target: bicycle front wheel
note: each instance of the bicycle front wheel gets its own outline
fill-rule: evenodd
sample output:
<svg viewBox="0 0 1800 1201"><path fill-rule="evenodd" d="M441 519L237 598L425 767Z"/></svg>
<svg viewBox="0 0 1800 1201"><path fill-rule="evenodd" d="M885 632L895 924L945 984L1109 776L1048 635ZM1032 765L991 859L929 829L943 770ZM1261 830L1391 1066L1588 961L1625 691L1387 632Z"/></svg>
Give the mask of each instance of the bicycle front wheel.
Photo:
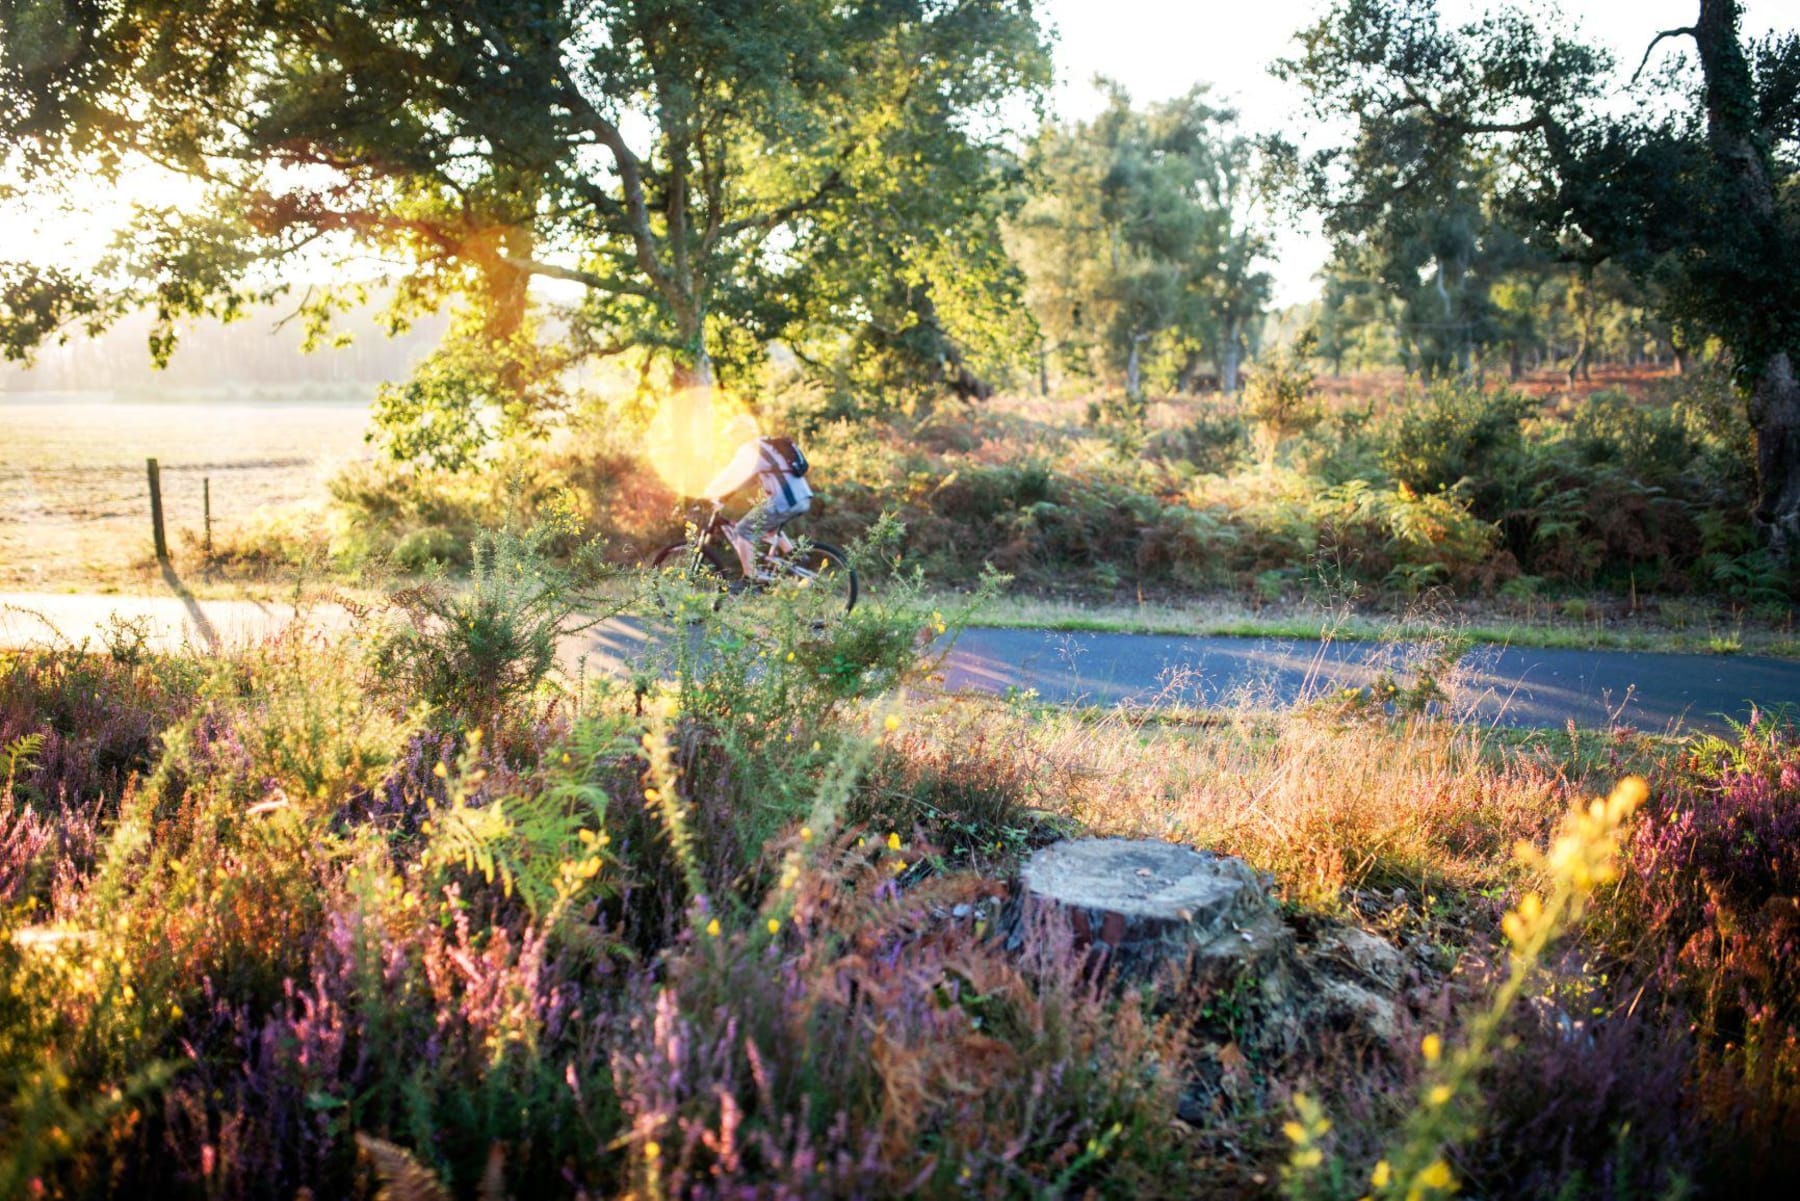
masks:
<svg viewBox="0 0 1800 1201"><path fill-rule="evenodd" d="M712 605L715 609L727 592L729 579L736 574L735 561L729 568L723 557L713 546L704 544L696 548L691 542L679 542L663 548L650 561L650 589L657 608L665 616L674 616L684 595L700 594L713 596Z"/></svg>
<svg viewBox="0 0 1800 1201"><path fill-rule="evenodd" d="M853 609L858 597L858 578L842 550L829 544L811 542L803 549L772 564L777 570L778 579L790 581L799 586L815 591L832 600L841 602L846 613Z"/></svg>

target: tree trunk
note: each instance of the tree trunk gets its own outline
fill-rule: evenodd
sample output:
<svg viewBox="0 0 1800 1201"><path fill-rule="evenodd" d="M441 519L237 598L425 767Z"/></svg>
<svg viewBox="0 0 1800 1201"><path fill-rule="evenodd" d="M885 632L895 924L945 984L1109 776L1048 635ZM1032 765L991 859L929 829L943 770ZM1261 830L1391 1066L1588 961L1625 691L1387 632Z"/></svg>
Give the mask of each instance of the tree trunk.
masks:
<svg viewBox="0 0 1800 1201"><path fill-rule="evenodd" d="M1222 350L1219 363L1219 378L1221 391L1229 395L1234 393L1238 390L1242 351L1242 334L1240 322L1235 321L1230 324L1222 343Z"/></svg>
<svg viewBox="0 0 1800 1201"><path fill-rule="evenodd" d="M1197 379L1202 356L1198 350L1189 350L1177 379L1176 392L1183 394L1197 392Z"/></svg>
<svg viewBox="0 0 1800 1201"><path fill-rule="evenodd" d="M1515 383L1520 380L1523 374L1523 352L1519 343L1515 341L1509 345L1509 380Z"/></svg>
<svg viewBox="0 0 1800 1201"><path fill-rule="evenodd" d="M1796 380L1793 355L1785 351L1773 354L1751 390L1750 417L1755 436L1759 491L1755 520L1767 538L1771 550L1781 561L1792 561L1800 552L1800 380Z"/></svg>
<svg viewBox="0 0 1800 1201"><path fill-rule="evenodd" d="M715 381L712 362L705 348L701 345L691 358L678 357L673 367L673 384L676 389L699 388L711 387Z"/></svg>
<svg viewBox="0 0 1800 1201"><path fill-rule="evenodd" d="M1705 82L1708 145L1717 166L1734 191L1732 216L1748 231L1747 245L1760 247L1770 261L1781 261L1785 237L1778 218L1767 132L1761 128L1756 85L1739 39L1740 3L1736 0L1700 0L1700 15L1693 31ZM1795 348L1771 337L1761 363L1746 355L1739 361L1753 377L1749 409L1758 462L1758 494L1754 517L1772 552L1785 563L1800 555L1800 384L1795 377Z"/></svg>
<svg viewBox="0 0 1800 1201"><path fill-rule="evenodd" d="M1146 335L1132 335L1126 368L1126 390L1128 398L1135 401L1141 398L1141 347Z"/></svg>
<svg viewBox="0 0 1800 1201"><path fill-rule="evenodd" d="M1085 955L1092 967L1112 973L1116 979L1155 980L1172 968L1194 972L1209 985L1226 986L1245 969L1280 970L1292 952L1292 939L1256 873L1240 860L1161 841L1108 838L1062 841L1035 852L1023 867L1015 900L1001 920L1005 946L1060 957L1071 952Z"/></svg>

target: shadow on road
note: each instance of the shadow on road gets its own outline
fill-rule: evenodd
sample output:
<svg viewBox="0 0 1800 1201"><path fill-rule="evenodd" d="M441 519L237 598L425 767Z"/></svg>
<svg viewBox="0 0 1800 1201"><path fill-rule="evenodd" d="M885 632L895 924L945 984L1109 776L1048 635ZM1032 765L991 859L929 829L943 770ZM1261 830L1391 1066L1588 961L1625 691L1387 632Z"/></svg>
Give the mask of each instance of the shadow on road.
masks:
<svg viewBox="0 0 1800 1201"><path fill-rule="evenodd" d="M211 622L192 593L181 580L168 560L162 560L161 573L164 581L170 589L181 601L195 629L203 640L208 651L216 651L218 647L218 635Z"/></svg>

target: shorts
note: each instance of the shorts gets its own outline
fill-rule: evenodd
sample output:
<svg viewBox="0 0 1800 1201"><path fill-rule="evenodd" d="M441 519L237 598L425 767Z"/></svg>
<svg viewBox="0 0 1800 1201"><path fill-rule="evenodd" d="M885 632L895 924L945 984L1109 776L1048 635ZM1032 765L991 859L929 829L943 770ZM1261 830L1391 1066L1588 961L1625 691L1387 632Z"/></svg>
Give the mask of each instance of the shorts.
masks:
<svg viewBox="0 0 1800 1201"><path fill-rule="evenodd" d="M776 509L772 498L766 497L737 520L736 527L739 536L752 543L781 529L788 521L808 511L810 507L810 498L804 498L792 508Z"/></svg>

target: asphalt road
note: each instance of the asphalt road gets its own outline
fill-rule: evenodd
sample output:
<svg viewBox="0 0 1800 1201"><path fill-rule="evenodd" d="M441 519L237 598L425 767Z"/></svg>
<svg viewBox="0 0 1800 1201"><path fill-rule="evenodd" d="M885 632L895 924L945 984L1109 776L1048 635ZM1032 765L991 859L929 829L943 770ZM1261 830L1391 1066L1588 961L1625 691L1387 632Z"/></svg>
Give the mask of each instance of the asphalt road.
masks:
<svg viewBox="0 0 1800 1201"><path fill-rule="evenodd" d="M1044 701L1086 704L1282 705L1376 682L1387 671L1406 683L1422 657L1419 648L1369 643L1264 640L971 628L957 638L942 669L943 686L952 690L997 693L1030 690ZM1800 706L1800 663L1753 657L1487 647L1476 647L1439 680L1453 709L1475 720L1510 726L1605 726L1618 722L1649 731L1723 728L1727 719L1743 721L1754 707ZM88 639L97 646L113 616L141 623L153 647L232 645L265 636L293 619L292 607L276 603L197 601L191 598L0 594L0 647ZM618 670L637 656L648 636L642 623L618 619L567 643L564 660L589 672ZM327 625L344 620L340 611L316 608L313 616Z"/></svg>

